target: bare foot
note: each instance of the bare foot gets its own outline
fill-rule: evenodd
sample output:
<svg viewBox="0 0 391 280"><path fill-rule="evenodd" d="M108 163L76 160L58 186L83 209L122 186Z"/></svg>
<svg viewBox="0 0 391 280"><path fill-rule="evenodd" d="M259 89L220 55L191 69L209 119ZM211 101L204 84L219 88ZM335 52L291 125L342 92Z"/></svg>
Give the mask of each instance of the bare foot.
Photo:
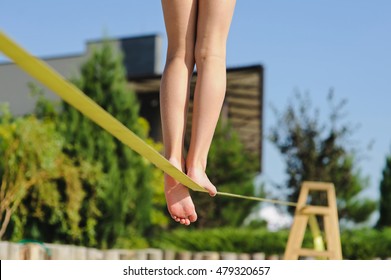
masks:
<svg viewBox="0 0 391 280"><path fill-rule="evenodd" d="M194 181L207 190L212 197L216 195L217 194L217 190L215 186L211 183L204 170L203 169L195 168L189 168L187 171L187 175Z"/></svg>
<svg viewBox="0 0 391 280"><path fill-rule="evenodd" d="M181 184L170 176L165 173L165 193L168 210L172 217L175 221L188 226L191 222L195 222L197 220L197 216L194 204L189 193L189 189ZM182 170L180 165L177 161L169 160L173 165Z"/></svg>

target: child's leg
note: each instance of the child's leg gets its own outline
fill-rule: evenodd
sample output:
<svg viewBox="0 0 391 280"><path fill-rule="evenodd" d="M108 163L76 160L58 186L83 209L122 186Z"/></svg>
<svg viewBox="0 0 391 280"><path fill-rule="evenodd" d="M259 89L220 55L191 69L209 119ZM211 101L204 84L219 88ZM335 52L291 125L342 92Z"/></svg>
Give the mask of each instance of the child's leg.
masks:
<svg viewBox="0 0 391 280"><path fill-rule="evenodd" d="M195 91L191 139L188 156L186 160L187 174L198 183L208 189L211 195L216 195L216 187L210 182L205 173L208 153L214 132L220 113L225 94L226 86L226 43L235 4L235 0L199 0L198 7L197 32L195 51L195 56L197 71L197 81Z"/></svg>
<svg viewBox="0 0 391 280"><path fill-rule="evenodd" d="M186 117L189 94L189 84L194 68L194 52L197 8L197 0L162 0L162 4L168 40L168 46L166 63L161 83L160 94L160 103L164 146L166 158L174 165L178 168L184 171L184 160L183 149L186 121ZM197 219L195 209L187 188L176 181L171 177L165 174L165 191L168 209L173 219L180 223L188 225Z"/></svg>

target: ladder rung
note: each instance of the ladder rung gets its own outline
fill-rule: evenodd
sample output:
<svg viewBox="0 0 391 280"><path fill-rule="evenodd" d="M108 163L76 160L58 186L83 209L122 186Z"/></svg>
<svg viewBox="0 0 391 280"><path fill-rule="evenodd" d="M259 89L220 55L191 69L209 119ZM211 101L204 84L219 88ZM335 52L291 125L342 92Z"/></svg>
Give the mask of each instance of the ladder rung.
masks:
<svg viewBox="0 0 391 280"><path fill-rule="evenodd" d="M303 249L299 249L298 254L300 256L318 257L324 257L331 258L332 254L332 252L328 251L318 251L311 249L307 249L301 248Z"/></svg>
<svg viewBox="0 0 391 280"><path fill-rule="evenodd" d="M330 209L329 207L321 206L312 206L308 205L310 206L305 206L299 210L300 212L300 214L315 215L329 215L330 213Z"/></svg>
<svg viewBox="0 0 391 280"><path fill-rule="evenodd" d="M331 189L329 188L333 186L332 185L331 183L315 182L309 181L304 182L304 183L308 188L311 191L327 191Z"/></svg>

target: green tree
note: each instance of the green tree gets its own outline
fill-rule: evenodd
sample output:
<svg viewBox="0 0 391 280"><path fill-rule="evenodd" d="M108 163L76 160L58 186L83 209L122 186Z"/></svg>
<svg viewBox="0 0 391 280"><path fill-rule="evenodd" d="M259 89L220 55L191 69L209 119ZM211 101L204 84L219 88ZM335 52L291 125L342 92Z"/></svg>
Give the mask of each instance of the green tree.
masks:
<svg viewBox="0 0 391 280"><path fill-rule="evenodd" d="M253 196L256 195L253 181L257 172L256 158L251 154L246 151L236 132L229 123L225 124L219 122L216 129L208 156L208 163L206 172L219 191ZM212 198L204 193L194 193L192 195L199 217L199 221L194 225L198 228L208 228L226 226L241 226L251 211L258 203L250 200L240 200L219 196Z"/></svg>
<svg viewBox="0 0 391 280"><path fill-rule="evenodd" d="M352 125L343 120L346 101L334 102L333 92L329 92L328 101L331 109L328 121L321 123L319 117L320 113L318 109L313 111L309 95L295 94L296 104L290 103L282 114L275 109L277 121L271 130L269 138L281 153L286 162L286 170L288 177L285 188L290 191L289 200L297 201L302 182L307 180L318 181L325 181L334 183L336 189L339 219L356 223L365 222L376 208L376 203L369 199L359 199L358 195L368 187L368 180L362 176L360 170L356 167L357 155L353 150L348 150L352 143L350 138L354 130ZM324 196L313 194L312 204L326 204Z"/></svg>
<svg viewBox="0 0 391 280"><path fill-rule="evenodd" d="M94 186L101 180L99 168L93 166L84 161L79 161L80 165L75 166L73 160L63 153L64 139L56 130L53 122L48 120L42 121L32 116L14 118L5 106L0 115L0 153L2 157L0 164L0 176L1 180L0 191L0 238L5 237L12 240L20 240L21 238L32 237L43 240L48 241L61 237L68 241L79 242L83 237L93 239L89 227L80 227L81 217L80 213L83 210L92 212L87 222L93 225L98 214L95 201L90 199L87 203L84 199L86 194L82 187L82 184ZM44 230L40 226L44 224L50 229L46 236ZM34 225L40 225L37 233L33 234Z"/></svg>
<svg viewBox="0 0 391 280"><path fill-rule="evenodd" d="M391 227L391 155L389 155L386 159L386 163L382 173L382 179L380 185L380 210L379 208L380 215L379 219L377 223L377 227L381 228L386 227Z"/></svg>
<svg viewBox="0 0 391 280"><path fill-rule="evenodd" d="M63 109L60 115L60 123L63 123L62 130L66 140L72 147L66 151L72 156L79 156L90 162L100 162L109 184L103 192L103 197L99 206L102 215L99 221L97 230L99 243L102 247L125 246L123 240L129 240L134 236L146 235L150 229L151 223L152 196L153 192L151 187L152 177L152 165L92 122L66 103L63 103ZM86 94L130 129L142 138L146 140L148 131L147 123L139 118L139 106L135 93L128 88L125 72L120 55L115 54L107 41L100 49L95 50L90 58L81 68L81 75L79 79L73 80L75 84Z"/></svg>

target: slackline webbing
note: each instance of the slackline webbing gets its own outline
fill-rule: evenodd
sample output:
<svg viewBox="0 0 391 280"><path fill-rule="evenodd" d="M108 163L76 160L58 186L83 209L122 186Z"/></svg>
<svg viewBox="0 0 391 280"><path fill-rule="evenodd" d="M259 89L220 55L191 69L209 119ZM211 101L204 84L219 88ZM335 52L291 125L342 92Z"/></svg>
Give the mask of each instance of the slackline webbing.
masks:
<svg viewBox="0 0 391 280"><path fill-rule="evenodd" d="M203 192L207 192L206 189L195 182L185 174L174 166L164 157L125 126L91 99L75 86L69 82L56 71L44 62L34 57L7 36L0 30L0 50L28 74L40 82L72 106L123 143L147 159L157 167L181 183L194 191ZM221 192L217 192L217 195L244 199L296 207L297 203L236 194ZM324 251L323 240L315 217L311 216L309 220L311 231L313 235L315 248L319 251Z"/></svg>
<svg viewBox="0 0 391 280"><path fill-rule="evenodd" d="M56 71L43 61L34 57L7 36L0 30L0 50L28 74L40 82L72 106L123 143L151 162L157 167L181 183L194 191L203 192L207 192L206 189L195 182L185 174L174 166L163 156L140 138L110 114L97 104L74 85L68 81ZM223 192L217 192L217 195L271 203L295 207L297 203L283 201Z"/></svg>

